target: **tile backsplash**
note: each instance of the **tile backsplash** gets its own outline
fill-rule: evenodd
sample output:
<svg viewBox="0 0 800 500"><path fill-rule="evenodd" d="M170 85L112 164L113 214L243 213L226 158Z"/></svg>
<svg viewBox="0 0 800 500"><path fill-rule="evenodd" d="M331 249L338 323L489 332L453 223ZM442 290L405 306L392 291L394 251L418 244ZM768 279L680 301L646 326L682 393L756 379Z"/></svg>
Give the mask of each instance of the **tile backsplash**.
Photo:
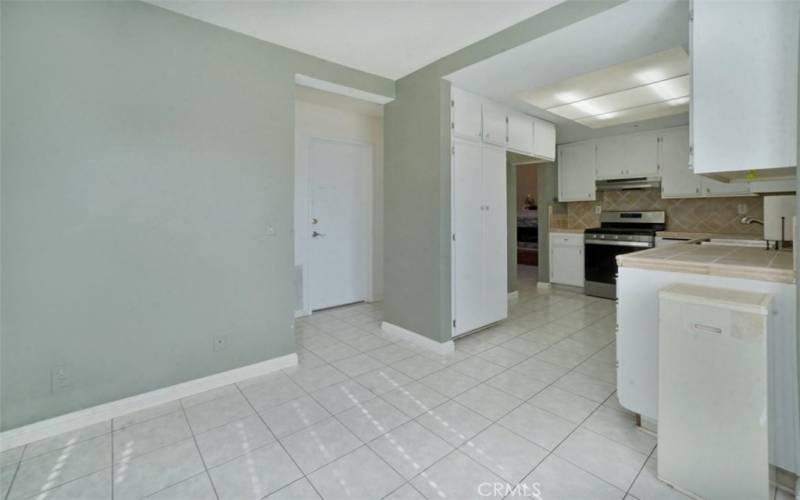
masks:
<svg viewBox="0 0 800 500"><path fill-rule="evenodd" d="M763 219L763 198L759 196L743 197L711 198L662 199L658 189L627 191L606 191L597 193L597 201L560 203L553 205L551 213L551 227L572 228L580 229L599 226L599 216L596 212L597 205L604 211L647 210L665 210L667 231L710 233L723 233L757 235L762 234L762 227L755 224L746 225L739 222L742 216L738 211L739 204L746 208L746 216Z"/></svg>

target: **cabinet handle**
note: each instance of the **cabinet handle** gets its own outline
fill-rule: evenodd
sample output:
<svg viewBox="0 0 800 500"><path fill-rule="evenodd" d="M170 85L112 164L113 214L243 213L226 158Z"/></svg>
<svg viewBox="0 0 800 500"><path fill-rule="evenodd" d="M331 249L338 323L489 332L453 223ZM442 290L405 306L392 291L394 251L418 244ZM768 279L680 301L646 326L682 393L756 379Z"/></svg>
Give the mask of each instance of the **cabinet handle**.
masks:
<svg viewBox="0 0 800 500"><path fill-rule="evenodd" d="M697 330L715 334L721 334L723 329L708 325L704 325L699 323L695 323L691 326L693 330Z"/></svg>

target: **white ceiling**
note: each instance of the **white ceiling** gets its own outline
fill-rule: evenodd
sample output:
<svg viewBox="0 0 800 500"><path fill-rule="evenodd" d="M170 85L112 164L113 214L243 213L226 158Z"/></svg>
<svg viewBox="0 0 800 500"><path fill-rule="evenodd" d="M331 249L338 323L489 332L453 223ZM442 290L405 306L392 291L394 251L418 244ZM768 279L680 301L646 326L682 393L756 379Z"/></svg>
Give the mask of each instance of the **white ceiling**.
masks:
<svg viewBox="0 0 800 500"><path fill-rule="evenodd" d="M312 1L270 0L147 0L151 3L182 14L350 67L392 79L397 79L445 56L558 4L561 0L490 1L472 0L443 1L439 0L346 1L342 0Z"/></svg>
<svg viewBox="0 0 800 500"><path fill-rule="evenodd" d="M688 112L690 88L688 54L681 48L674 48L564 80L548 86L541 87L519 94L519 98L539 108L593 128L599 128Z"/></svg>
<svg viewBox="0 0 800 500"><path fill-rule="evenodd" d="M688 3L684 0L667 0L656 2L645 0L632 0L609 10L455 72L446 77L455 85L553 122L557 125L557 141L561 143L608 135L686 124L689 115L685 113L596 129L537 107L522 99L536 89L545 88L566 80L677 47L688 48Z"/></svg>

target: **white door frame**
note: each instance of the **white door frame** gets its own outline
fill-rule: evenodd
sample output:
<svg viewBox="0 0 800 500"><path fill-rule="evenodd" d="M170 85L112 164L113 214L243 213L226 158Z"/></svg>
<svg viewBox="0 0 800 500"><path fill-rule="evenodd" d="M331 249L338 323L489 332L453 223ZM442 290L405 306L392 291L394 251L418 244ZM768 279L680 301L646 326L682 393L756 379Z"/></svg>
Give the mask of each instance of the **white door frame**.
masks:
<svg viewBox="0 0 800 500"><path fill-rule="evenodd" d="M310 278L309 263L311 248L311 234L313 230L311 219L312 200L311 195L313 180L311 174L311 148L315 142L330 142L363 147L369 149L369 162L361 188L363 192L365 202L368 208L362 234L366 258L364 263L365 267L365 301L375 301L375 293L373 263L375 258L373 241L374 235L375 211L375 196L373 183L375 166L374 157L374 146L370 143L326 137L318 135L304 134L306 141L305 161L295 161L295 179L304 171L306 197L304 207L304 218L295 221L295 230L302 236L297 240L300 247L294 252L300 258L296 260L296 265L301 265L303 269L302 280L302 309L295 311L295 317L307 316L312 314L309 298L311 282Z"/></svg>

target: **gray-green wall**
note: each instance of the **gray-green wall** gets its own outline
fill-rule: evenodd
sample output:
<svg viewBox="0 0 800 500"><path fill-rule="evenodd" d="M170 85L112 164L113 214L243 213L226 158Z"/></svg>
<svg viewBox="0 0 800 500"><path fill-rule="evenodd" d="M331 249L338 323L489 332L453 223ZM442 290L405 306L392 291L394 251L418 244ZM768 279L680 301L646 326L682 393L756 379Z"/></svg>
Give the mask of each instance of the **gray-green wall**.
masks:
<svg viewBox="0 0 800 500"><path fill-rule="evenodd" d="M293 250L294 74L298 72L391 97L395 83L316 59L139 2L2 2L2 258L0 429L4 430L56 415L294 352L293 319ZM72 387L51 394L51 370L64 367ZM212 351L212 337L225 334L230 345L224 351Z"/></svg>
<svg viewBox="0 0 800 500"><path fill-rule="evenodd" d="M517 167L508 162L507 167L507 268L508 284L507 289L508 293L517 291L517 200Z"/></svg>
<svg viewBox="0 0 800 500"><path fill-rule="evenodd" d="M538 279L539 282L549 282L549 228L550 224L549 217L549 206L557 201L557 173L555 163L545 163L537 166L537 199L539 200L538 221L538 246L539 250Z"/></svg>
<svg viewBox="0 0 800 500"><path fill-rule="evenodd" d="M450 254L450 186L449 83L441 79L450 73L599 13L623 2L614 0L569 0L443 58L397 81L395 101L386 106L384 115L385 171L384 181L385 211L385 273L384 316L386 321L440 342L448 341L451 337Z"/></svg>

